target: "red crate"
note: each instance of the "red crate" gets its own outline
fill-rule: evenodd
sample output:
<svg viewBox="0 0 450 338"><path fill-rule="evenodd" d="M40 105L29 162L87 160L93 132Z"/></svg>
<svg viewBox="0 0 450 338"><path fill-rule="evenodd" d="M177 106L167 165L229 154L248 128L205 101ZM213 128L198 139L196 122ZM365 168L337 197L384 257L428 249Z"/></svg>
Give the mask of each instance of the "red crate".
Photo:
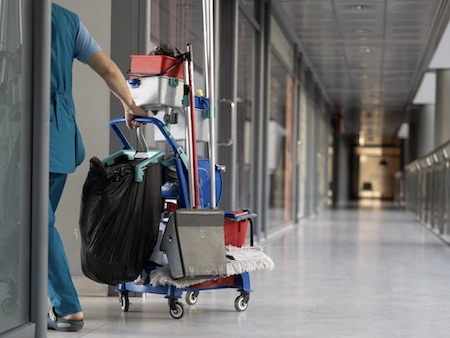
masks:
<svg viewBox="0 0 450 338"><path fill-rule="evenodd" d="M183 65L181 60L173 57L162 55L131 55L131 65L130 70L131 76L137 76L137 74L142 74L142 76L159 76L173 77L183 79ZM160 74L174 66L176 66L165 74Z"/></svg>

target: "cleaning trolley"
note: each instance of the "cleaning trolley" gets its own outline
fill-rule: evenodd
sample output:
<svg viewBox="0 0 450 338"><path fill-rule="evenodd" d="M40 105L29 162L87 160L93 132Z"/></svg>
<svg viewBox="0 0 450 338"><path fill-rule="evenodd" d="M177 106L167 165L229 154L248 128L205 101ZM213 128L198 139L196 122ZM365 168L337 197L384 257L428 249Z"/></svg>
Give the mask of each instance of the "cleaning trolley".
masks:
<svg viewBox="0 0 450 338"><path fill-rule="evenodd" d="M184 316L184 305L179 301L185 291L186 304L194 305L202 289L236 288L240 294L235 300L236 311L243 311L247 308L251 292L249 272L260 269L273 269L273 261L258 248L253 245L253 219L257 216L248 210L224 211L217 208L221 196L223 167L215 164L214 143L214 110L212 97L194 95L192 51L192 46L187 45L187 52L168 55L164 54L165 45L158 49L157 55L131 55L129 87L137 105L152 113L152 117L138 117L136 121L155 127L155 139L166 141L166 150L148 149L142 129L138 127L138 142L145 148L138 151L131 145L119 126L125 122L124 118L113 119L110 124L113 131L121 143L122 149L104 160L92 159L90 172L83 191L83 201L80 225L82 240L82 268L86 276L101 283L116 285L121 309L126 312L130 307L129 292L162 294L168 299L170 315L177 320ZM204 129L209 122L209 158L197 158L197 124ZM184 147L178 144L174 134L183 136L186 141ZM245 246L247 231L250 227L250 246ZM108 206L108 215L104 215L103 207Z"/></svg>

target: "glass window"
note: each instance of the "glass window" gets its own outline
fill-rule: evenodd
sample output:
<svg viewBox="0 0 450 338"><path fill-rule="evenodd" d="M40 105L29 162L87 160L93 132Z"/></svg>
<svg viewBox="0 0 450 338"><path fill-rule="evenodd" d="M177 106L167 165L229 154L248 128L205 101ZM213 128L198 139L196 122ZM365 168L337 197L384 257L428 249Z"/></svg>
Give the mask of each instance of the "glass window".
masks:
<svg viewBox="0 0 450 338"><path fill-rule="evenodd" d="M177 0L159 0L155 1L151 1L151 45L156 46L162 44L166 44L177 48L182 52L185 52L187 43L192 44L193 52L193 60L198 70L203 68L204 51L203 20L203 12L202 1L186 0L181 1ZM199 83L197 87L200 88L203 86Z"/></svg>
<svg viewBox="0 0 450 338"><path fill-rule="evenodd" d="M316 169L316 162L315 153L316 145L315 141L316 137L316 129L315 124L316 118L315 114L314 91L314 87L312 79L312 73L307 70L305 78L307 110L307 127L306 143L303 151L306 153L306 170L307 180L305 188L306 192L305 205L305 216L307 217L312 215L313 213L315 202Z"/></svg>
<svg viewBox="0 0 450 338"><path fill-rule="evenodd" d="M278 56L282 61L284 65L289 71L293 71L294 67L294 61L293 63L295 53L293 48L294 44L289 41L283 33L281 29L276 20L272 16L271 25L271 41L272 49L275 50Z"/></svg>
<svg viewBox="0 0 450 338"><path fill-rule="evenodd" d="M293 212L293 159L292 155L293 149L293 103L294 79L291 73L294 63L294 55L292 44L288 41L274 18L271 18L271 46L270 69L270 81L269 85L270 97L270 104L268 132L268 165L269 183L268 187L269 195L269 210L268 217L270 226L278 225L292 220Z"/></svg>
<svg viewBox="0 0 450 338"><path fill-rule="evenodd" d="M305 206L306 198L307 174L307 150L306 146L308 142L307 141L308 133L307 135L308 123L308 106L306 90L305 85L305 81L302 81L302 84L300 88L299 105L299 142L298 154L299 164L299 188L298 209L298 213L297 217L300 219L306 216L305 212L306 204Z"/></svg>
<svg viewBox="0 0 450 338"><path fill-rule="evenodd" d="M29 322L29 312L30 222L30 194L31 152L31 77L31 1L14 1L0 0L0 182L0 305L0 334Z"/></svg>
<svg viewBox="0 0 450 338"><path fill-rule="evenodd" d="M240 7L244 9L246 13L247 13L252 16L255 16L256 12L255 14L256 7L255 0L239 0Z"/></svg>
<svg viewBox="0 0 450 338"><path fill-rule="evenodd" d="M292 164L292 143L293 127L292 123L293 115L293 77L286 71L273 52L271 59L270 108L270 119L268 129L268 147L267 151L268 157L269 185L269 211L268 215L270 222L270 226L278 225L292 219L292 185L293 181Z"/></svg>
<svg viewBox="0 0 450 338"><path fill-rule="evenodd" d="M318 155L317 153L318 159L318 207L320 207L326 203L328 175L328 151L329 127L329 123L325 102L321 98L319 105L319 133L318 131L319 138L318 142L319 144Z"/></svg>
<svg viewBox="0 0 450 338"><path fill-rule="evenodd" d="M256 34L255 30L245 17L241 15L239 23L238 60L237 103L237 141L236 149L242 149L245 151L237 151L237 199L236 204L241 208L251 208L251 191L250 185L251 179L250 175L251 167L251 147L252 115L254 104L254 92L255 86L254 81L255 75L254 68L256 56L255 53L255 44Z"/></svg>
<svg viewBox="0 0 450 338"><path fill-rule="evenodd" d="M202 1L186 0L153 0L151 3L150 33L150 48L164 44L175 47L182 53L186 52L188 42L192 47L192 58L194 66L194 84L196 92L199 88L205 94L207 93L206 84L203 71L204 67L204 40L205 42L203 23L203 6ZM209 136L209 120L205 119L197 119L197 140L206 142L198 142L198 154L202 157L208 157L207 143ZM185 130L186 122L186 116L182 114L178 116L178 124L168 127L182 147L186 138ZM165 147L165 140L159 132L153 132L155 136L155 141L160 141L158 147ZM148 135L150 137L153 127Z"/></svg>

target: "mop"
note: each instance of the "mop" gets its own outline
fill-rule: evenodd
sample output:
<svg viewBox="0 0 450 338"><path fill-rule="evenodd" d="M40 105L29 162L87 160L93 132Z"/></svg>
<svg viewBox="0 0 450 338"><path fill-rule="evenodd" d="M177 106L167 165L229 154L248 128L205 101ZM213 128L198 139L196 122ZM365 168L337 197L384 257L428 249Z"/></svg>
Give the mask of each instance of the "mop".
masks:
<svg viewBox="0 0 450 338"><path fill-rule="evenodd" d="M227 270L227 277L257 270L272 270L274 267L274 263L270 257L263 252L263 248L259 246L249 246L237 247L229 245L225 247L227 260L226 266ZM171 276L169 266L164 266L153 270L150 273L149 283L154 287L169 285L179 288L184 288L213 279L195 278L182 278L174 280Z"/></svg>

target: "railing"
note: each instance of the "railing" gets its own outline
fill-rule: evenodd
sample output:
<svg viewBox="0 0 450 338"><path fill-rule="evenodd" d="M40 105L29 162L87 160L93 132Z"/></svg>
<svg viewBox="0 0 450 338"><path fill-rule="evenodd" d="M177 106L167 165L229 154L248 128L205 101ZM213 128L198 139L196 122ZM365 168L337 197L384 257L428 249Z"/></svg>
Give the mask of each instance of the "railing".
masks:
<svg viewBox="0 0 450 338"><path fill-rule="evenodd" d="M410 211L415 215L417 219L432 230L446 242L450 244L450 227L448 211L450 206L450 141L425 156L418 159L410 163L406 166L404 171L405 197L404 202L406 209Z"/></svg>
<svg viewBox="0 0 450 338"><path fill-rule="evenodd" d="M395 202L397 206L402 207L404 206L405 199L404 176L403 172L397 172L394 177L395 186L394 187L394 202Z"/></svg>

